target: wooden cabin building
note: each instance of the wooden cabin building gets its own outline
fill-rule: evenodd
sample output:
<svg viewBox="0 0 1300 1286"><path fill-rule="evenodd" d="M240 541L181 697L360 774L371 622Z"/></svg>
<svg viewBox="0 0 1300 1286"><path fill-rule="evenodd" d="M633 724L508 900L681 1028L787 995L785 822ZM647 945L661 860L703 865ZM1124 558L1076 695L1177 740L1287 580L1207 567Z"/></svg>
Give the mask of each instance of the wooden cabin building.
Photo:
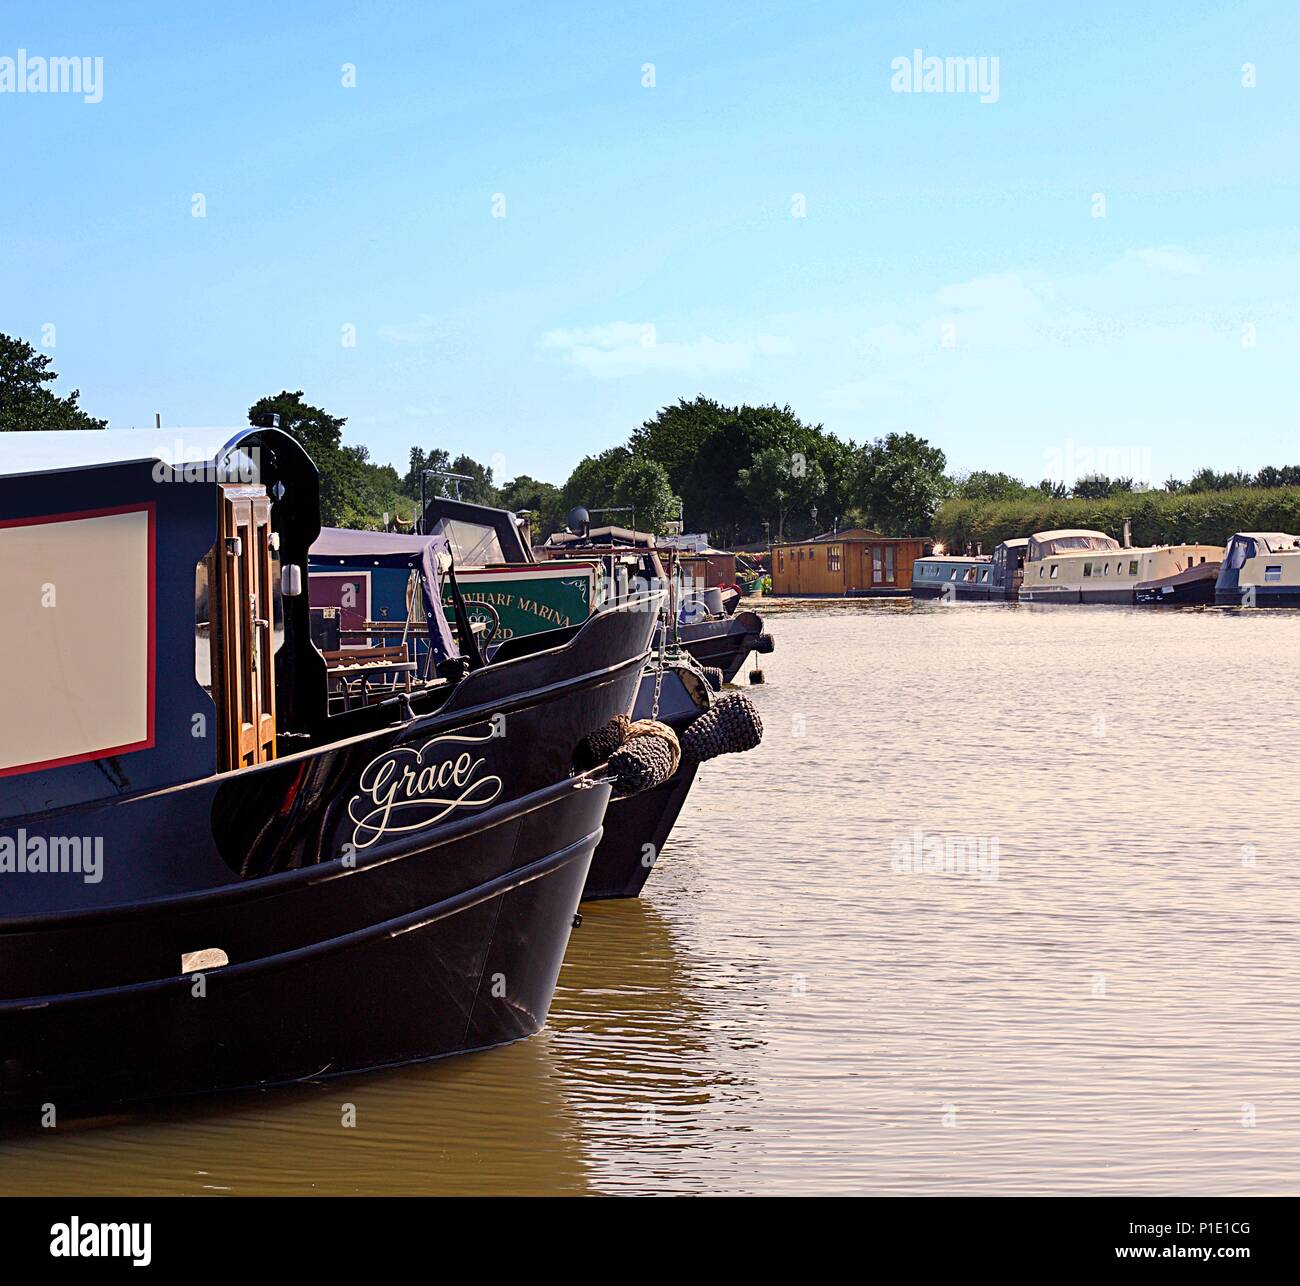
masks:
<svg viewBox="0 0 1300 1286"><path fill-rule="evenodd" d="M853 528L798 542L784 542L772 546L772 595L843 597L889 597L910 595L912 585L912 564L931 551L933 541L913 537L891 538L865 528Z"/></svg>

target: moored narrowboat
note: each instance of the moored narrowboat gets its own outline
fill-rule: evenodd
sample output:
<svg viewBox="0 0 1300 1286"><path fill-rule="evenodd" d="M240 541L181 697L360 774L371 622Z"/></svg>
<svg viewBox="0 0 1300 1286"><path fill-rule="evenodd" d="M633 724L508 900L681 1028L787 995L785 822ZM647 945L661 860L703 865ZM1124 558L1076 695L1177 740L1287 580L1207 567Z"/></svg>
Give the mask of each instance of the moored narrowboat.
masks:
<svg viewBox="0 0 1300 1286"><path fill-rule="evenodd" d="M1164 606L1195 606L1208 605L1214 602L1216 585L1222 560L1203 558L1200 562L1191 562L1182 569L1158 578L1142 581L1135 587L1135 602L1139 605Z"/></svg>
<svg viewBox="0 0 1300 1286"><path fill-rule="evenodd" d="M311 641L307 556L319 530L317 472L296 440L274 428L184 435L116 431L0 434L0 592L6 607L0 674L0 1104L109 1102L297 1080L444 1055L526 1037L542 1025L613 784L603 772L575 767L591 733L632 710L661 599L630 600L570 629L515 640L508 661L485 663L461 603L452 630L434 582L420 586L431 665L427 672L385 656L380 679L344 702L331 690L328 661ZM405 557L451 562L444 539Z"/></svg>
<svg viewBox="0 0 1300 1286"><path fill-rule="evenodd" d="M986 556L932 555L916 559L912 565L912 598L939 598L949 601L988 597L988 582L991 572L991 559Z"/></svg>
<svg viewBox="0 0 1300 1286"><path fill-rule="evenodd" d="M1128 547L1105 533L1082 529L1064 529L1037 533L1029 539L1020 597L1023 601L1054 603L1134 604L1139 583L1155 581L1223 557L1222 547L1192 544Z"/></svg>
<svg viewBox="0 0 1300 1286"><path fill-rule="evenodd" d="M1274 607L1300 607L1300 537L1286 533L1270 532L1238 532L1231 538L1222 561L1216 583L1214 601L1221 606Z"/></svg>
<svg viewBox="0 0 1300 1286"><path fill-rule="evenodd" d="M913 566L913 598L938 598L948 601L990 601L1015 600L1019 597L1028 542L1027 537L1002 541L990 555L935 555L917 559Z"/></svg>
<svg viewBox="0 0 1300 1286"><path fill-rule="evenodd" d="M738 646L736 636L761 632L762 622L753 612L714 616L707 601L698 596L686 609L671 599L660 629L658 651L643 673L632 717L669 725L684 750L674 769L655 787L632 795L617 790L607 812L605 832L594 854L583 899L638 896L685 802L701 762L715 754L752 750L763 735L758 713L742 694L718 692L755 644L753 638ZM555 542L551 552L563 551L566 562L588 554L604 565L606 600L593 606L596 615L647 585L670 583L677 592L682 585L668 575L648 539L625 529L609 529ZM531 562L520 555L510 566L514 581L503 580L501 590L516 599L533 595L532 582L556 565L546 559ZM500 528L510 525L503 511L486 509L477 521L465 502L454 502L462 530L469 533L475 521ZM445 518L445 501L434 499L425 510L425 526L431 529ZM497 656L508 655L515 641L501 643ZM707 672L713 663L721 673Z"/></svg>

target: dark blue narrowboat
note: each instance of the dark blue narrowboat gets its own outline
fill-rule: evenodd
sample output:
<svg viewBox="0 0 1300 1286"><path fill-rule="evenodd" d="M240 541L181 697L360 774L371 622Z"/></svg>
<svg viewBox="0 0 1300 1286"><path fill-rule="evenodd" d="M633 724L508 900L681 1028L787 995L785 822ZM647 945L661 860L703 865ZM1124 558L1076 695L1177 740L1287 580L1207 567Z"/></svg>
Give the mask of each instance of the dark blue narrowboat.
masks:
<svg viewBox="0 0 1300 1286"><path fill-rule="evenodd" d="M613 782L583 761L592 733L632 711L662 600L634 596L573 628L515 640L509 656L485 662L461 602L447 621L432 565L453 562L445 542L397 555L430 568L421 589L430 671L399 668L346 702L331 691L328 661L311 639L307 554L319 531L317 470L294 439L274 428L203 434L101 432L0 434L0 598L5 608L0 686L0 1105L20 1111L37 1104L103 1103L305 1079L477 1049L529 1035L543 1024Z"/></svg>

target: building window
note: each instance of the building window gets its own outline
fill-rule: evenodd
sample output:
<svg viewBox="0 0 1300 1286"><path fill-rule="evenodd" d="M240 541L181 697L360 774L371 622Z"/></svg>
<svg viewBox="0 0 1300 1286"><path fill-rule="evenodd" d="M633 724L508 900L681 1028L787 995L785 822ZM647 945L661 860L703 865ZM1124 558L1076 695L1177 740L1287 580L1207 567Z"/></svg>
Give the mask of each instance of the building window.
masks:
<svg viewBox="0 0 1300 1286"><path fill-rule="evenodd" d="M827 552L828 570L832 572L839 572L841 569L841 555L842 551L840 546L833 545L829 547Z"/></svg>
<svg viewBox="0 0 1300 1286"><path fill-rule="evenodd" d="M778 563L778 571L783 572L785 569L784 565L785 561L783 552L779 552L777 561Z"/></svg>

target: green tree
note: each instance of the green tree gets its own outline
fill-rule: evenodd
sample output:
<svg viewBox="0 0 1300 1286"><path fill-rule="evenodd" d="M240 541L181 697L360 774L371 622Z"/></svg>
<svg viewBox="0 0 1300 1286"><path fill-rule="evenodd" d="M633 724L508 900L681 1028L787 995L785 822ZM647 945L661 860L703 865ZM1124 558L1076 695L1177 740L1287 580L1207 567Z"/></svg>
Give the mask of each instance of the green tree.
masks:
<svg viewBox="0 0 1300 1286"><path fill-rule="evenodd" d="M622 467L615 481L613 498L616 506L630 506L635 512L625 516L625 525L657 535L665 534L668 522L678 519L681 502L670 486L667 470L657 461L645 457L633 456Z"/></svg>
<svg viewBox="0 0 1300 1286"><path fill-rule="evenodd" d="M1191 492L1221 491L1249 486L1253 480L1251 475L1240 471L1220 473L1211 468L1203 468L1194 473L1187 484L1187 490Z"/></svg>
<svg viewBox="0 0 1300 1286"><path fill-rule="evenodd" d="M501 490L501 505L514 512L528 511L531 516L531 523L534 540L540 542L553 532L563 528L564 522L560 488L551 483L535 479L527 475L520 475L504 484Z"/></svg>
<svg viewBox="0 0 1300 1286"><path fill-rule="evenodd" d="M0 333L0 431L77 430L106 429L107 421L90 416L78 406L79 389L62 397L56 395L49 386L59 377L51 368L52 358L39 353L26 341Z"/></svg>
<svg viewBox="0 0 1300 1286"><path fill-rule="evenodd" d="M633 431L627 446L633 454L650 458L665 467L671 488L679 491L685 486L701 446L724 425L735 418L738 409L727 407L701 394L689 402L682 397L675 406L661 408L657 414Z"/></svg>
<svg viewBox="0 0 1300 1286"><path fill-rule="evenodd" d="M347 420L305 402L303 390L262 397L249 408L249 422L263 425L271 415L279 415L280 428L297 439L314 462L320 475L321 521L327 525L341 525L349 518L354 521L367 513L366 469L369 455L364 448L343 448L342 431Z"/></svg>
<svg viewBox="0 0 1300 1286"><path fill-rule="evenodd" d="M493 472L491 468L482 464L466 454L461 454L452 461L451 472L466 476L455 484L460 498L466 502L494 507L499 507L500 494L493 481Z"/></svg>
<svg viewBox="0 0 1300 1286"><path fill-rule="evenodd" d="M1287 486L1300 486L1300 466L1284 466L1280 467L1266 466L1257 472L1250 484L1255 487L1272 488Z"/></svg>
<svg viewBox="0 0 1300 1286"><path fill-rule="evenodd" d="M687 526L693 530L706 529L723 543L752 541L762 534L761 520L777 518L770 493L760 508L746 492L740 478L740 469L752 469L757 454L774 448L791 461L799 455L809 468L816 463L820 472L810 474L823 485L816 495L797 493L786 509L785 523L795 535L812 528L808 511L814 501L832 517L844 513L849 505L847 476L857 448L826 433L820 425L806 425L789 406L768 405L728 407L722 420L700 446L681 489Z"/></svg>
<svg viewBox="0 0 1300 1286"><path fill-rule="evenodd" d="M1077 478L1072 493L1075 498L1086 499L1103 499L1118 493L1130 493L1134 491L1133 478L1117 478L1113 479L1101 474L1092 474Z"/></svg>
<svg viewBox="0 0 1300 1286"><path fill-rule="evenodd" d="M421 447L415 446L410 448L408 469L402 480L403 488L409 496L418 500L421 494L421 474L427 470L448 471L450 467L450 457L446 451L436 448L426 453ZM426 480L426 494L430 494L430 484L433 480ZM435 483L432 494L440 494L440 490Z"/></svg>
<svg viewBox="0 0 1300 1286"><path fill-rule="evenodd" d="M756 452L749 466L738 471L738 483L745 497L758 513L770 522L775 520L777 540L783 540L786 518L792 511L809 512L826 490L826 479L820 463L816 459L810 460L801 452L788 453L775 445Z"/></svg>
<svg viewBox="0 0 1300 1286"><path fill-rule="evenodd" d="M589 509L602 508L613 504L617 479L623 468L632 457L626 447L616 446L594 456L587 456L580 460L561 489L561 508L564 515L579 506Z"/></svg>
<svg viewBox="0 0 1300 1286"><path fill-rule="evenodd" d="M952 494L959 498L974 500L1001 500L1016 499L1025 495L1029 489L1021 480L1003 472L976 470L953 480Z"/></svg>
<svg viewBox="0 0 1300 1286"><path fill-rule="evenodd" d="M946 458L942 450L915 435L892 433L867 445L859 456L853 497L870 525L888 535L923 535L929 532L936 511L948 488L945 474Z"/></svg>

